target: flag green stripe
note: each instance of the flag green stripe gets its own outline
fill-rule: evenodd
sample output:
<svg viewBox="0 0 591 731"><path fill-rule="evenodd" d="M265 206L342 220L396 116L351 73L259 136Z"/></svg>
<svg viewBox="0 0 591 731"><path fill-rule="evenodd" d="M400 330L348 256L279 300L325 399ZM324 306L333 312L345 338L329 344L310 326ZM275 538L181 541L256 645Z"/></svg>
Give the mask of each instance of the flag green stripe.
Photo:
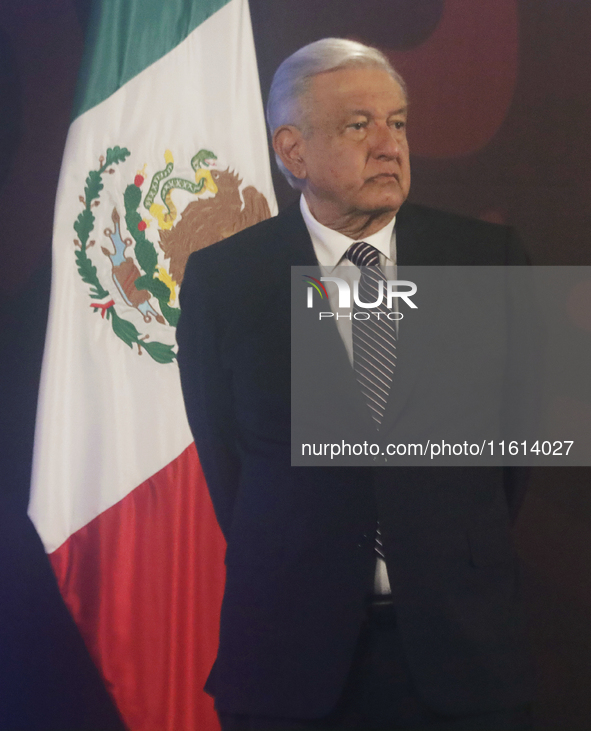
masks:
<svg viewBox="0 0 591 731"><path fill-rule="evenodd" d="M90 18L74 103L73 119L100 103L148 66L158 60L186 38L193 30L231 0L94 0Z"/></svg>

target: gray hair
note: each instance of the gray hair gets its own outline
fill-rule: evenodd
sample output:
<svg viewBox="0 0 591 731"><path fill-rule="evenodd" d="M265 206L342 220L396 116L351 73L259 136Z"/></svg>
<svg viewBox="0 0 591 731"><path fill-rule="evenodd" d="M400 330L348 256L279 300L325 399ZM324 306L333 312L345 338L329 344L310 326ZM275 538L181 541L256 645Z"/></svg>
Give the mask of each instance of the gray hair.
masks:
<svg viewBox="0 0 591 731"><path fill-rule="evenodd" d="M406 86L404 80L395 70L385 55L375 48L351 40L338 38L326 38L311 43L301 48L282 62L274 75L269 94L267 106L267 120L271 136L278 127L287 124L295 124L306 134L306 124L305 115L301 102L309 88L313 77L319 74L349 67L375 67L386 71L400 86L406 98ZM291 186L297 189L301 188L302 183L284 165L276 153L277 165Z"/></svg>

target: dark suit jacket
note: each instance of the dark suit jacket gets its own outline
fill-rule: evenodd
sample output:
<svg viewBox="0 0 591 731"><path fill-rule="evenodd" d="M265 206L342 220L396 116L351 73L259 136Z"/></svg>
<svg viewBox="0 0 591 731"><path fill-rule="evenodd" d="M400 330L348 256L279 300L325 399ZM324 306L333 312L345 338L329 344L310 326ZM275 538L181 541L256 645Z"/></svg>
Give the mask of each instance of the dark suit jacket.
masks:
<svg viewBox="0 0 591 731"><path fill-rule="evenodd" d="M181 378L188 416L219 522L227 541L227 580L222 608L218 657L206 689L214 693L218 710L262 716L319 717L331 712L343 688L364 617L364 602L373 587L375 564L373 542L376 520L380 521L401 636L418 694L437 712L455 714L485 712L529 701L530 683L518 599L517 574L509 527L521 499L521 479L501 468L290 467L290 266L317 266L313 248L297 205L277 216L190 256L181 291L182 313L177 332ZM509 229L408 204L400 209L396 221L398 264L499 265L524 263L525 257ZM346 357L335 327L334 346Z"/></svg>

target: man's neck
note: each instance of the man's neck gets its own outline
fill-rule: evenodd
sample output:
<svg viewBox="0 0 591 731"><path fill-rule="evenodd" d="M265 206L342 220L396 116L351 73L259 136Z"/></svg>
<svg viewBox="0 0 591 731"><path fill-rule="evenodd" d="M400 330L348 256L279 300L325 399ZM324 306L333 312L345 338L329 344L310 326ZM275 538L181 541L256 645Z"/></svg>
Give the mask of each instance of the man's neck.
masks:
<svg viewBox="0 0 591 731"><path fill-rule="evenodd" d="M393 210L366 212L357 211L340 215L329 207L319 203L303 192L310 211L316 220L325 226L339 232L352 239L358 241L376 233L389 224L396 214Z"/></svg>

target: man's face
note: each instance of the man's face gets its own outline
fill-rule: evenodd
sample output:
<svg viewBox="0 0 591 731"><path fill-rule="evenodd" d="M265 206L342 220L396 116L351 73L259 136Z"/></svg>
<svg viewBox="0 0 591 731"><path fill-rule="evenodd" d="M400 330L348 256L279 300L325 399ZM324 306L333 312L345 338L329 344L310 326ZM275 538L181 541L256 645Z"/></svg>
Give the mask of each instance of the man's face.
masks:
<svg viewBox="0 0 591 731"><path fill-rule="evenodd" d="M400 85L385 71L376 67L342 69L317 75L312 79L311 88L303 100L307 126L299 151L303 165L304 191L311 209L318 218L328 221L333 217L364 215L370 213L389 212L396 213L408 194L410 185L410 165L406 129L407 103Z"/></svg>

